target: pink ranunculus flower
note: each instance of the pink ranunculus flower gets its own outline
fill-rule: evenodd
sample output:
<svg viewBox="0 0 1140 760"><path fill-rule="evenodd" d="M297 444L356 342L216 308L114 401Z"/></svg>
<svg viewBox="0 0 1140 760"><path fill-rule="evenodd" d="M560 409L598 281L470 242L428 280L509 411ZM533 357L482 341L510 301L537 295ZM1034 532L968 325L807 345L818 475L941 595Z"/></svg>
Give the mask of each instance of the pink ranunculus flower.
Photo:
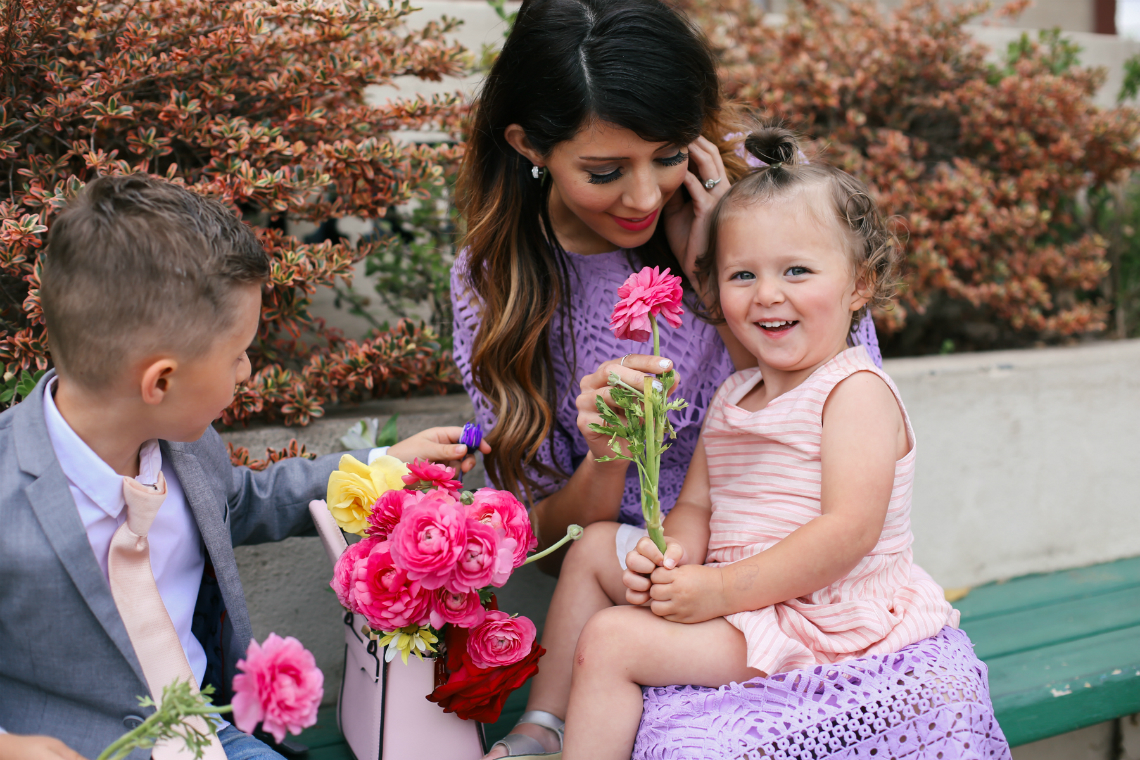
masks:
<svg viewBox="0 0 1140 760"><path fill-rule="evenodd" d="M426 589L436 589L445 585L455 570L456 565L467 544L467 519L464 506L452 499L429 493L428 497L407 509L390 537L391 553L396 565L407 573L409 578L419 581Z"/></svg>
<svg viewBox="0 0 1140 760"><path fill-rule="evenodd" d="M522 616L512 617L501 611L489 611L481 624L471 630L467 642L467 651L476 667L487 668L511 665L521 660L529 654L536 637L536 628L532 621Z"/></svg>
<svg viewBox="0 0 1140 760"><path fill-rule="evenodd" d="M330 584L342 606L356 613L360 613L354 598L354 589L353 578L357 565L365 561L374 546L380 542L380 538L366 538L347 547L338 559L334 567L334 574Z"/></svg>
<svg viewBox="0 0 1140 760"><path fill-rule="evenodd" d="M466 544L446 585L447 590L457 593L468 593L489 585L502 586L509 577L513 567L515 541L502 535L491 526L468 518L466 529Z"/></svg>
<svg viewBox="0 0 1140 760"><path fill-rule="evenodd" d="M472 504L467 507L468 517L476 521L487 524L499 531L501 536L514 539L515 546L512 564L516 569L524 563L529 552L537 548L538 542L533 530L527 510L510 491L502 491L489 488L483 488L474 493Z"/></svg>
<svg viewBox="0 0 1140 760"><path fill-rule="evenodd" d="M432 591L431 602L430 623L433 628L440 629L448 623L464 628L471 628L478 625L484 620L486 613L481 601L479 593L475 591L465 594L452 592L445 588Z"/></svg>
<svg viewBox="0 0 1140 760"><path fill-rule="evenodd" d="M317 713L323 694L323 674L316 665L314 656L293 637L282 638L271 632L262 646L252 640L244 658L235 664L240 673L233 678L233 717L235 725L243 732L253 733L258 723L279 742L283 741L287 731L297 736L304 729L316 723Z"/></svg>
<svg viewBox="0 0 1140 760"><path fill-rule="evenodd" d="M369 525L364 529L367 535L387 540L407 508L423 499L423 494L419 492L405 489L395 489L384 492L375 503L366 520Z"/></svg>
<svg viewBox="0 0 1140 760"><path fill-rule="evenodd" d="M409 578L407 573L395 565L391 551L391 542L380 542L373 548L366 561L358 564L354 576L354 598L360 611L372 629L386 632L412 625L426 625L430 615L430 592L418 581Z"/></svg>
<svg viewBox="0 0 1140 760"><path fill-rule="evenodd" d="M462 483L455 479L455 469L432 461L422 461L417 458L413 463L407 465L409 471L408 475L403 476L403 482L409 486L424 488L437 488L451 492L458 492L462 487Z"/></svg>
<svg viewBox="0 0 1140 760"><path fill-rule="evenodd" d="M674 328L682 326L682 313L681 304L683 294L680 277L671 275L668 267L662 273L658 267L645 267L639 272L632 274L618 290L619 301L612 314L610 328L618 339L645 342L652 338L652 327L649 318L650 314L662 316Z"/></svg>

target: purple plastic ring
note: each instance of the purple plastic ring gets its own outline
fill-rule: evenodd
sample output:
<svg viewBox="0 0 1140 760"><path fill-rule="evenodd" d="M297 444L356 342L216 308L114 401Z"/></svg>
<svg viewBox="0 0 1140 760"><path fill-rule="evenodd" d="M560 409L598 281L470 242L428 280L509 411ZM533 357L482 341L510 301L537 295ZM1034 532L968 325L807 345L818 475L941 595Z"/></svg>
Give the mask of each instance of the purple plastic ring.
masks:
<svg viewBox="0 0 1140 760"><path fill-rule="evenodd" d="M483 434L479 423L468 423L464 425L459 443L468 447L469 451L478 448L483 438Z"/></svg>

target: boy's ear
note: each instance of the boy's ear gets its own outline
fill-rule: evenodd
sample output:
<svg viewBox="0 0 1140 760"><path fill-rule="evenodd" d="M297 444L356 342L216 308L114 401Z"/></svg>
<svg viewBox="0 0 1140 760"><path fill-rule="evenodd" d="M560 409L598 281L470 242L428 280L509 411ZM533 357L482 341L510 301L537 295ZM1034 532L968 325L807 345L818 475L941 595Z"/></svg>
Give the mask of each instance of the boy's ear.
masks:
<svg viewBox="0 0 1140 760"><path fill-rule="evenodd" d="M544 165L543 158L531 145L527 137L524 129L518 124L509 124L504 131L504 137L509 144L525 158L532 163L540 167Z"/></svg>
<svg viewBox="0 0 1140 760"><path fill-rule="evenodd" d="M171 358L165 357L151 362L144 367L142 375L140 388L142 399L147 404L156 405L161 403L169 389L170 378L177 368L177 361Z"/></svg>

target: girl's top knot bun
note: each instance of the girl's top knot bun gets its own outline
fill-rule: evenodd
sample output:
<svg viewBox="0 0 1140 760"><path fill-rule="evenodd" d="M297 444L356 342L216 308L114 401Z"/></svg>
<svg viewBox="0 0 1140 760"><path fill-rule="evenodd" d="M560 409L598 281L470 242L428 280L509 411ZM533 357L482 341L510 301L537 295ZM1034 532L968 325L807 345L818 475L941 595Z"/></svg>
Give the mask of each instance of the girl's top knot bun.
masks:
<svg viewBox="0 0 1140 760"><path fill-rule="evenodd" d="M780 127L761 127L748 135L744 142L745 150L759 160L771 167L795 164L800 153L799 145L794 133L787 129Z"/></svg>

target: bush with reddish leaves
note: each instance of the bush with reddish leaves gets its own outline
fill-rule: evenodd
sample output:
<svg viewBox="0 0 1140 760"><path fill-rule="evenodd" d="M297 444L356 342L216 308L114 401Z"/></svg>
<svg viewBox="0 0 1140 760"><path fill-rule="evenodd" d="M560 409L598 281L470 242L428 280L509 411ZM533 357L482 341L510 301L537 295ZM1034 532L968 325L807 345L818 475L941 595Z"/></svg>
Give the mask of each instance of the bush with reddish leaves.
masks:
<svg viewBox="0 0 1140 760"><path fill-rule="evenodd" d="M785 25L765 25L753 0L688 0L687 9L708 34L720 58L727 92L767 119L779 120L808 136L829 161L867 181L885 212L896 216L908 234L906 284L898 308L876 314L889 353L925 353L945 347L988 348L1101 332L1109 313L1107 240L1100 235L1086 199L1140 165L1140 117L1132 108L1099 109L1091 101L1105 73L1077 66L1075 47L1054 32L1021 39L994 65L964 27L986 9L985 3L958 5L932 0L912 0L888 15L862 0L804 0L791 9Z"/></svg>
<svg viewBox="0 0 1140 760"><path fill-rule="evenodd" d="M79 3L72 0L10 0L0 8L0 264L0 365L6 374L49 367L50 359L38 295L39 259L52 218L87 180L99 174L151 172L222 200L257 224L260 238L272 258L271 278L264 292L261 328L251 354L255 375L224 415L226 425L260 418L304 425L328 404L419 390L441 392L456 381L453 366L430 330L405 323L361 341L346 341L308 313L314 289L349 277L352 265L386 242L306 244L284 232L286 218L316 221L348 215L377 219L399 203L425 196L444 179L460 151L454 144L422 145L389 138L398 129L456 132L465 108L456 95L403 100L376 107L365 102L364 89L409 75L432 81L464 71L464 51L445 36L455 25L445 18L412 31L403 23L412 8L406 1L387 6L363 2L160 0Z"/></svg>

